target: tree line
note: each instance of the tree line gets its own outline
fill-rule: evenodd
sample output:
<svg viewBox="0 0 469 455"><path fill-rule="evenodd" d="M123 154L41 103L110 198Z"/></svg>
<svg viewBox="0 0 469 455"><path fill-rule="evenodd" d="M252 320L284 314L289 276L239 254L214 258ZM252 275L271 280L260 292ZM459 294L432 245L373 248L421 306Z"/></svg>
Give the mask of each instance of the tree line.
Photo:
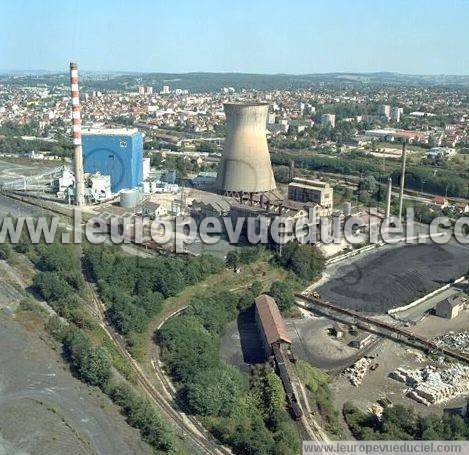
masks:
<svg viewBox="0 0 469 455"><path fill-rule="evenodd" d="M90 271L98 287L99 294L106 306L107 316L119 333L123 334L131 345L133 341L132 334L141 333L145 330L150 319L161 311L164 299L176 295L187 286L195 284L201 281L211 274L219 272L223 269L223 262L210 255L202 255L195 258L167 257L161 256L149 258L123 256L115 247L102 245L98 246L89 245L85 250L85 265Z"/></svg>
<svg viewBox="0 0 469 455"><path fill-rule="evenodd" d="M385 181L390 175L394 183L399 182L400 172L398 162L393 170L383 172L382 165L375 159L362 154L351 154L346 157L329 157L313 155L297 155L293 156L282 153L276 153L271 155L272 164L287 166L293 160L296 167L310 170L342 174L343 175L372 176L378 181ZM436 170L428 167L408 165L406 175L406 187L421 191L423 186L425 191L446 196L465 197L469 196L469 187L467 183L467 179L457 173L450 173L443 169Z"/></svg>
<svg viewBox="0 0 469 455"><path fill-rule="evenodd" d="M77 245L57 243L32 245L27 238L22 238L20 242L14 247L16 251L28 255L38 270L33 280L33 284L40 296L56 311L57 315L49 318L44 326L56 340L62 344L65 357L70 364L72 372L81 380L89 385L101 388L122 410L130 426L140 430L144 440L153 447L156 453L174 453L177 445L172 427L163 419L150 401L142 396L123 380L121 375L114 372L114 365L107 349L95 341L96 324L84 307L85 292L81 264L80 251Z"/></svg>
<svg viewBox="0 0 469 455"><path fill-rule="evenodd" d="M361 411L349 402L344 405L343 411L344 417L354 437L361 440L469 440L469 418L464 418L458 415L444 415L443 417L436 415L421 416L410 407L399 405L390 406L385 408L380 420L373 414Z"/></svg>
<svg viewBox="0 0 469 455"><path fill-rule="evenodd" d="M218 439L232 447L236 454L264 454L293 455L299 451L299 438L286 410L285 395L280 380L270 368L261 369L253 374L250 380L237 369L222 362L219 357L220 340L228 323L236 318L238 312L243 311L252 305L255 297L261 292L260 282L254 282L251 288L238 295L227 291L195 296L184 313L167 321L157 334L157 341L161 349L161 356L178 387L180 399L188 410L201 418L205 425Z"/></svg>

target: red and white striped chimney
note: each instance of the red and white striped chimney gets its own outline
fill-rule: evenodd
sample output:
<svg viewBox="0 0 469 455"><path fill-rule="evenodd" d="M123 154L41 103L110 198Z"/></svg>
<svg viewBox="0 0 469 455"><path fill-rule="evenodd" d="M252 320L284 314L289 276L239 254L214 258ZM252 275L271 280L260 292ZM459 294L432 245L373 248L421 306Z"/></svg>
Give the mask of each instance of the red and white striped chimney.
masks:
<svg viewBox="0 0 469 455"><path fill-rule="evenodd" d="M80 107L79 90L78 67L76 63L70 63L70 79L71 89L72 111L72 131L74 150L75 191L75 205L80 206L84 205L84 187L83 164L83 160L81 134L81 126Z"/></svg>

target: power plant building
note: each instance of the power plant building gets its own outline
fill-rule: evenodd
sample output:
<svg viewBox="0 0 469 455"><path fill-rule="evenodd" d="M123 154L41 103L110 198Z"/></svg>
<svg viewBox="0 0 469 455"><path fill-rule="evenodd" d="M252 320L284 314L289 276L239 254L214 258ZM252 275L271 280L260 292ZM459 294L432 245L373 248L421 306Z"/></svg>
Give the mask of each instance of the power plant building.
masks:
<svg viewBox="0 0 469 455"><path fill-rule="evenodd" d="M231 196L267 192L275 189L276 187L267 144L266 133L266 126L268 110L268 103L226 103L224 107L227 131L222 158L218 169L216 186L220 193Z"/></svg>
<svg viewBox="0 0 469 455"><path fill-rule="evenodd" d="M82 135L84 166L85 172L92 174L99 173L103 175L109 175L111 179L111 188L113 193L116 193L123 189L135 188L143 182L143 135L136 129L104 129L102 130L91 130L83 131Z"/></svg>
<svg viewBox="0 0 469 455"><path fill-rule="evenodd" d="M288 186L288 198L291 200L305 203L312 202L317 204L331 212L333 208L333 188L328 183L317 180L312 180L300 178L294 178L292 182Z"/></svg>

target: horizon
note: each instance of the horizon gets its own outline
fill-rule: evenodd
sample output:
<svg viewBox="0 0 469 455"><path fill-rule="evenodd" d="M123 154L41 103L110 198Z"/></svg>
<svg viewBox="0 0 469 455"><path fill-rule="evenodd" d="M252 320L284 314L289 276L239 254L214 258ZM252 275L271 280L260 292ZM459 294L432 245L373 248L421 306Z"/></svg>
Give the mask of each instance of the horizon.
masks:
<svg viewBox="0 0 469 455"><path fill-rule="evenodd" d="M159 71L147 71L108 69L97 70L93 69L81 68L79 62L75 62L79 65L79 73L113 74L113 73L134 75L141 74L174 74L178 75L199 74L222 74L268 76L310 76L333 75L389 75L419 77L436 77L440 76L447 77L469 77L469 72L464 74L444 73L404 73L396 71L341 71L321 72L299 73L276 72L268 73L241 71L187 71L181 72ZM69 75L69 69L60 70L58 69L51 70L45 69L24 69L20 68L14 69L0 68L0 74L8 75L14 73L29 73L33 75L41 73L45 73L51 75Z"/></svg>
<svg viewBox="0 0 469 455"><path fill-rule="evenodd" d="M299 75L341 73L394 73L408 75L444 75L465 76L469 74L469 38L465 30L465 20L469 15L469 2L458 0L450 2L416 0L412 2L397 0L391 3L362 0L351 4L345 0L315 1L297 0L285 10L283 2L262 0L257 2L239 1L235 4L220 4L214 0L182 0L177 9L161 1L139 0L131 4L108 0L96 4L88 0L62 2L51 0L38 4L29 0L21 0L4 5L0 22L0 66L7 71L38 71L58 73L66 72L69 60L79 62L82 71L99 72L162 73L180 74L205 72L210 73L275 74ZM21 68L42 68L34 70Z"/></svg>

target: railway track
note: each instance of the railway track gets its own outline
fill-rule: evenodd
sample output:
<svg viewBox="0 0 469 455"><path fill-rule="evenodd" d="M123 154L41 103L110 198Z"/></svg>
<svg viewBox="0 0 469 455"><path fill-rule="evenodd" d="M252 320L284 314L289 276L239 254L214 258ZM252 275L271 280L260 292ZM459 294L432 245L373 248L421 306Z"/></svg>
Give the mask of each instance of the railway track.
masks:
<svg viewBox="0 0 469 455"><path fill-rule="evenodd" d="M370 331L370 328L379 329L380 334L394 337L399 341L403 341L418 348L431 352L431 351L440 352L447 356L462 362L469 364L469 355L444 347L440 346L434 342L422 336L397 326L365 315L359 312L343 308L326 301L300 293L295 293L296 297L331 312L334 312L353 319L361 324L362 328ZM307 310L312 311L308 306L302 306Z"/></svg>
<svg viewBox="0 0 469 455"><path fill-rule="evenodd" d="M171 397L165 398L154 386L143 371L139 365L127 350L123 337L116 333L114 329L108 322L105 315L105 307L97 295L92 283L87 279L86 282L90 290L93 304L90 308L94 315L98 317L100 325L115 345L123 357L127 359L135 375L137 381L148 397L158 408L165 417L175 422L182 431L183 435L188 438L193 445L198 448L200 453L211 455L215 454L222 455L232 455L232 451L222 445L195 419L174 408L174 404L170 402ZM161 382L160 372L155 369L158 378Z"/></svg>

